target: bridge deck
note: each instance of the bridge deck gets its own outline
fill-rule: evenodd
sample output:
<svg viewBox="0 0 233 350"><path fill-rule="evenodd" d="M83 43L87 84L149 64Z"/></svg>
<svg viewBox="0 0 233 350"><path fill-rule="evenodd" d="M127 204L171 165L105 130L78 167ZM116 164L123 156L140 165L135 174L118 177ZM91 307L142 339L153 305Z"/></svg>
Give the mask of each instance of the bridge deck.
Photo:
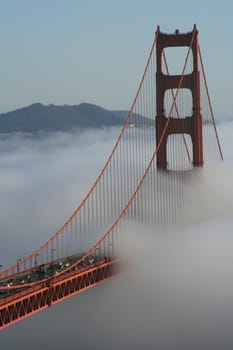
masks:
<svg viewBox="0 0 233 350"><path fill-rule="evenodd" d="M55 277L45 282L44 281L26 289L13 294L6 297L0 301L0 330L18 321L61 301L71 296L81 292L93 286L106 280L119 271L120 259L108 261L104 260L98 262L87 268L80 269L69 272L67 274Z"/></svg>

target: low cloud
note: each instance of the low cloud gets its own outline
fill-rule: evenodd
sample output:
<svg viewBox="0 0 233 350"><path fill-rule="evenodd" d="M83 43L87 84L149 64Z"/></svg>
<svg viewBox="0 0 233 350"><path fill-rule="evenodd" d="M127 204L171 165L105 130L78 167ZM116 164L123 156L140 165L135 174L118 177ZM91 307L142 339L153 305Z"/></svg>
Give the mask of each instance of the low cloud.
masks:
<svg viewBox="0 0 233 350"><path fill-rule="evenodd" d="M214 164L195 173L185 187L184 196L185 201L176 224L164 227L157 225L126 222L123 226L123 250L130 258L122 275L8 328L1 333L1 344L6 349L12 349L20 344L25 349L110 349L157 349L162 350L177 349L231 349L233 344L232 326L233 316L233 256L232 252L233 202L233 162L232 140L233 122L220 125L220 135L223 142L223 150L226 157L224 164ZM1 260L7 264L25 255L44 241L63 223L80 202L99 171L113 144L118 131L114 129L111 133L103 131L94 131L77 135L59 134L40 142L25 140L18 146L18 139L0 141L5 149L1 152L0 191L2 200L0 208L1 226Z"/></svg>

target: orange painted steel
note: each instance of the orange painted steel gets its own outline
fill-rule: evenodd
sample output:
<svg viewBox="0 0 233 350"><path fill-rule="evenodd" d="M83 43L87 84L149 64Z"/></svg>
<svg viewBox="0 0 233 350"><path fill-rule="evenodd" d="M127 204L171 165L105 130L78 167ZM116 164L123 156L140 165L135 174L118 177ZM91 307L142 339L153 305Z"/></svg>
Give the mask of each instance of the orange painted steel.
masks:
<svg viewBox="0 0 233 350"><path fill-rule="evenodd" d="M165 115L164 98L166 90L171 89L176 89L180 84L180 80L183 75L181 88L191 89L193 102L193 116L187 116L183 119L177 119L171 118L164 140L159 150L157 158L157 165L158 169L167 169L167 152L166 148L168 136L172 134L189 134L191 137L193 145L193 166L203 166L203 147L202 124L200 88L200 74L198 65L199 61L198 46L198 32L195 25L192 32L184 34L180 34L177 30L175 34L167 34L160 32L159 26L157 30L158 36L156 50L157 48L157 52L156 94L156 106L157 111L156 120L156 134L157 146L160 141L167 119ZM192 49L193 57L193 72L184 76L184 72L180 75L165 75L162 71L162 62L163 50L168 47L177 47L186 46Z"/></svg>
<svg viewBox="0 0 233 350"><path fill-rule="evenodd" d="M72 265L58 274L57 278L52 278L37 284L30 289L20 292L17 299L17 293L4 300L4 304L0 308L0 329L10 325L39 311L55 303L65 299L72 295L83 291L112 276L113 272L111 267L120 263L120 259L110 262L106 262L89 270L78 273L72 272L72 267L78 266L78 263L93 253L96 249L107 237L111 235L114 229L125 216L129 208L135 199L147 176L157 155L165 136L171 117L172 112L175 107L177 96L183 82L185 69L187 64L188 57L191 49L189 48L180 80L166 123L159 142L139 183L124 209L110 227L108 231L103 236L85 255Z"/></svg>
<svg viewBox="0 0 233 350"><path fill-rule="evenodd" d="M116 259L110 260L105 258L86 267L79 268L79 263L89 257L94 255L108 237L112 235L115 229L125 216L138 194L154 163L161 153L160 152L166 142L167 137L169 133L174 132L174 128L175 122L179 132L187 132L187 123L182 119L174 120L172 117L173 110L177 108L177 97L180 89L189 85L191 79L190 75L185 75L185 71L191 50L196 49L197 32L195 27L193 32L189 33L189 47L181 76L170 77L168 82L172 87L176 88L176 93L173 93L173 101L167 117L163 120L163 116L158 117L164 121L160 126L156 147L153 152L147 165L144 172L139 178L137 184L119 213L115 216L106 230L102 234L100 239L80 257L79 257L55 276L46 278L19 286L9 287L9 291L16 289L15 293L4 297L0 302L0 330L10 325L50 306L106 280L115 274L119 272L122 259ZM13 276L18 275L19 277L21 273L13 274L21 266L34 257L55 239L73 219L85 203L93 191L103 175L125 131L131 117L133 113L133 109L139 94L150 60L153 51L159 35L161 34L158 28L145 70L130 112L125 122L119 137L105 165L88 193L81 204L71 217L53 237L40 248L27 258L22 260L12 267L2 272L0 276L4 276L1 282L6 280L10 277L7 273L11 272ZM202 138L199 134L201 138L200 153L200 158L196 159L194 153L194 165L201 165L202 161ZM199 113L199 97L194 90L193 94L198 101L194 113ZM36 266L32 268L23 270L23 273L35 270ZM164 164L165 158L159 160L159 167ZM160 100L159 111L162 112L162 105ZM181 38L182 40L187 39L184 34ZM160 94L164 95L165 88ZM185 43L181 40L180 46ZM4 291L8 287L3 287Z"/></svg>
<svg viewBox="0 0 233 350"><path fill-rule="evenodd" d="M64 276L60 276L39 284L33 287L17 293L11 296L5 298L0 301L0 329L5 328L52 305L72 296L88 289L108 279L119 272L121 261L119 258L111 261L107 261L103 260L96 265L82 271L78 270L73 271Z"/></svg>

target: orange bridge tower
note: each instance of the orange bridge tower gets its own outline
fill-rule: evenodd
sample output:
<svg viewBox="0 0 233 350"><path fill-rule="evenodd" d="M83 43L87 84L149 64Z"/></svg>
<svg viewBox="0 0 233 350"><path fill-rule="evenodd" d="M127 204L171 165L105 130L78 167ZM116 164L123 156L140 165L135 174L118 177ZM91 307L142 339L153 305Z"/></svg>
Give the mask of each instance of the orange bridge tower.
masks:
<svg viewBox="0 0 233 350"><path fill-rule="evenodd" d="M187 134L191 137L193 149L193 166L200 167L203 165L203 147L202 124L201 106L200 87L199 57L198 50L198 32L195 25L194 26L193 31L181 35L177 29L174 34L167 34L160 32L159 26L157 29L157 34L156 61L157 65L156 82L156 140L157 146L161 140L167 120L165 113L164 102L166 89L190 89L192 96L192 116L182 116L182 118L171 118L168 125L157 155L157 169L167 169L167 139L170 134ZM167 75L162 72L162 62L163 50L168 47L180 47L185 46L190 47L193 55L193 71L189 74L183 76L183 80L181 75Z"/></svg>

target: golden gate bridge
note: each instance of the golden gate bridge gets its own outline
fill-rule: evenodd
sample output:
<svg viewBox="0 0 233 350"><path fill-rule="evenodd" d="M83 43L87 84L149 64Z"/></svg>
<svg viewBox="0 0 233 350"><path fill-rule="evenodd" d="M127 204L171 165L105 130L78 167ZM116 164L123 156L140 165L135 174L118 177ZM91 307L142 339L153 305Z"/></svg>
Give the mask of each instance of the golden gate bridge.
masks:
<svg viewBox="0 0 233 350"><path fill-rule="evenodd" d="M124 260L121 247L125 224L130 221L152 223L155 228L175 221L181 211L185 186L192 175L194 168L202 168L204 163L211 162L213 158L223 159L201 53L196 25L190 33L181 33L177 30L172 34L163 33L158 26L140 83L130 111L113 148L99 175L80 205L60 229L45 243L30 255L0 273L0 328L2 329L37 312L42 310L108 279L120 271ZM187 47L183 68L179 74L170 74L166 51L172 47Z"/></svg>

